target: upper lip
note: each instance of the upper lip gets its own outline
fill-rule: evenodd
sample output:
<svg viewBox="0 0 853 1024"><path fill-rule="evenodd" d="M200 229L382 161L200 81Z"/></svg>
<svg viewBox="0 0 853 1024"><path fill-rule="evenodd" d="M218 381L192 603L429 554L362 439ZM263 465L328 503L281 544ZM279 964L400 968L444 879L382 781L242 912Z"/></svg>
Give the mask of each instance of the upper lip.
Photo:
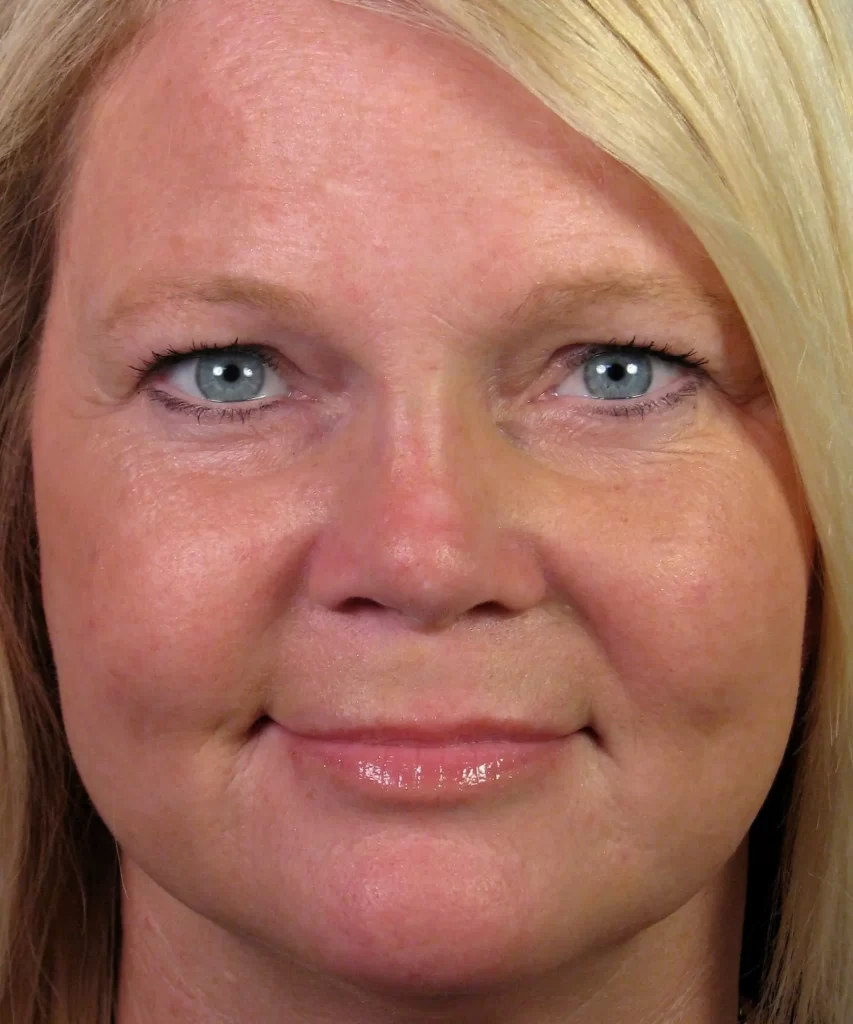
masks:
<svg viewBox="0 0 853 1024"><path fill-rule="evenodd" d="M438 723L410 722L377 723L316 728L281 726L299 737L328 741L382 745L445 745L482 742L535 742L563 738L575 731L526 723L487 720Z"/></svg>

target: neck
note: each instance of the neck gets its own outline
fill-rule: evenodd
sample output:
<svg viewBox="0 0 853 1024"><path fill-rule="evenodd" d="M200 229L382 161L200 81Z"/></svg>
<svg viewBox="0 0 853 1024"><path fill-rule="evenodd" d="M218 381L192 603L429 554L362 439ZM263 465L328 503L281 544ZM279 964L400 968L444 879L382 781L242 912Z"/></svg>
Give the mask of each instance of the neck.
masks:
<svg viewBox="0 0 853 1024"><path fill-rule="evenodd" d="M675 913L619 943L590 954L583 963L564 963L547 974L511 978L498 989L438 995L414 991L376 992L328 976L291 957L255 946L249 939L233 935L175 901L132 863L124 860L123 937L116 1024L309 1024L390 1024L404 1020L409 1024L615 1024L630 1020L634 1024L734 1024L737 1019L739 961L746 882L746 843L718 877Z"/></svg>

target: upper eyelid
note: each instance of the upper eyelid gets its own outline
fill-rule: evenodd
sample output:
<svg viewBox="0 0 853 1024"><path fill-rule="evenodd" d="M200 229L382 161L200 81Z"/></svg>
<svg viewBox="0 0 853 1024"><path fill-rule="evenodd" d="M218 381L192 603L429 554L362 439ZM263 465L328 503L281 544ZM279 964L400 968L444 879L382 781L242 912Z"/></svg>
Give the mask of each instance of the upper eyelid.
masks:
<svg viewBox="0 0 853 1024"><path fill-rule="evenodd" d="M170 345L161 352L152 352L143 366L134 366L134 370L141 375L154 367L174 364L213 351L250 351L262 358L291 363L275 346L251 340L238 339L224 343L192 341L187 348L179 350ZM689 361L698 366L708 365L709 359L698 356L694 348L684 352L673 350L669 343L640 340L635 336L626 340L614 338L607 341L581 340L563 346L561 350L567 354L572 350L578 353L577 361L611 349L630 349L651 354L666 361ZM291 364L296 371L296 366Z"/></svg>
<svg viewBox="0 0 853 1024"><path fill-rule="evenodd" d="M636 337L626 341L614 339L606 343L598 342L581 343L579 356L577 362L581 363L590 358L607 353L611 350L647 354L664 362L687 365L698 369L708 365L710 361L707 357L701 357L694 348L683 350L672 346L667 342L657 342L653 340L640 340Z"/></svg>
<svg viewBox="0 0 853 1024"><path fill-rule="evenodd" d="M140 377L169 366L175 365L210 352L226 352L230 351L249 352L257 355L266 362L278 362L283 359L273 347L252 341L242 341L236 340L221 344L210 342L198 342L194 339L187 348L178 350L171 345L159 352L153 351L142 364L132 368Z"/></svg>

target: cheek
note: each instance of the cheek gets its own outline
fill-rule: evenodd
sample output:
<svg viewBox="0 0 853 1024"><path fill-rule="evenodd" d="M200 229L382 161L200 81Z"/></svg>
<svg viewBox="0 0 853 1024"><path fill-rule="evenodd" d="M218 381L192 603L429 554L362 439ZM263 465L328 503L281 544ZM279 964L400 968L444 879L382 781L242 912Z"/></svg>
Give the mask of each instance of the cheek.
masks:
<svg viewBox="0 0 853 1024"><path fill-rule="evenodd" d="M596 502L603 529L587 530L583 543L568 542L552 554L560 575L560 589L572 598L589 634L597 639L602 667L591 702L594 725L609 756L601 763L615 774L608 788L620 804L615 819L635 823L638 833L656 834L640 822L637 815L693 814L698 800L726 807L729 824L745 831L764 799L781 762L794 718L799 687L812 547L811 532L805 517L796 514L781 451L775 466L750 447L734 458L726 451L681 459L678 471L599 495ZM712 830L721 819L707 813L695 826ZM578 523L565 523L563 537L578 536Z"/></svg>
<svg viewBox="0 0 853 1024"><path fill-rule="evenodd" d="M680 699L675 709L693 716L695 728L711 732L738 707L767 698L764 685L785 687L792 668L799 667L810 559L781 494L771 481L749 489L733 474L718 474L711 487L685 497L672 486L662 502L659 495L646 504L634 493L632 522L611 537L607 559L600 562L603 571L590 576L584 607L607 651L609 662L626 685L630 699L665 715L676 692ZM635 515L654 525L635 530Z"/></svg>
<svg viewBox="0 0 853 1024"><path fill-rule="evenodd" d="M275 638L301 561L308 524L300 510L311 507L295 480L287 497L274 502L264 486L249 488L232 479L226 484L213 473L170 472L168 458L102 460L95 472L87 459L61 461L51 457L37 476L37 499L45 610L58 674L66 730L81 773L94 792L124 774L132 777L144 762L169 775L213 738L235 748L263 711L266 685L281 653ZM108 736L118 738L106 760L99 749Z"/></svg>
<svg viewBox="0 0 853 1024"><path fill-rule="evenodd" d="M270 473L225 471L138 448L110 456L70 434L63 442L33 447L45 607L59 678L65 723L75 760L107 823L127 816L120 808L133 805L136 817L184 816L193 804L220 805L250 728L266 708L266 686L281 678L284 655L314 663L318 639L292 627L303 613L299 582L325 514L316 470ZM796 702L810 555L778 472L749 445L738 458L721 450L674 456L620 485L609 480L578 482L565 475L552 487L534 470L519 485L528 494L529 528L559 614L530 616L541 625L536 648L556 652L553 664L576 664L569 686L580 688L606 752L603 790L627 840L664 834L701 796L708 806L728 806L735 833L758 810L781 760Z"/></svg>

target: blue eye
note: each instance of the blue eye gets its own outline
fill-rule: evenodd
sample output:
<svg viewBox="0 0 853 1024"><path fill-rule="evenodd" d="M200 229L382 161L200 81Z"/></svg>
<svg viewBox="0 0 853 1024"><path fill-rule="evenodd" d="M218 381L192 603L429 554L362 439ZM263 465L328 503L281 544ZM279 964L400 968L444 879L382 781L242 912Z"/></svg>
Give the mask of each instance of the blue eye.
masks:
<svg viewBox="0 0 853 1024"><path fill-rule="evenodd" d="M565 379L553 392L554 396L614 401L642 398L685 377L687 372L698 369L705 361L669 353L667 349L649 345L632 344L599 346L585 352L574 363Z"/></svg>
<svg viewBox="0 0 853 1024"><path fill-rule="evenodd" d="M268 351L260 346L233 344L226 347L197 347L185 352L171 351L154 355L151 362L140 370L145 374L157 376L188 398L218 404L249 404L264 399L284 397L292 393L292 389L281 376L276 361Z"/></svg>
<svg viewBox="0 0 853 1024"><path fill-rule="evenodd" d="M198 355L188 362L188 367L195 363L194 383L205 400L213 402L237 402L250 401L263 396L267 368L261 358L254 352L209 352Z"/></svg>
<svg viewBox="0 0 853 1024"><path fill-rule="evenodd" d="M627 353L620 350L614 352L595 356L587 361L583 367L583 379L585 387L593 398L606 399L627 399L641 397L651 388L655 372L652 357L645 353Z"/></svg>

